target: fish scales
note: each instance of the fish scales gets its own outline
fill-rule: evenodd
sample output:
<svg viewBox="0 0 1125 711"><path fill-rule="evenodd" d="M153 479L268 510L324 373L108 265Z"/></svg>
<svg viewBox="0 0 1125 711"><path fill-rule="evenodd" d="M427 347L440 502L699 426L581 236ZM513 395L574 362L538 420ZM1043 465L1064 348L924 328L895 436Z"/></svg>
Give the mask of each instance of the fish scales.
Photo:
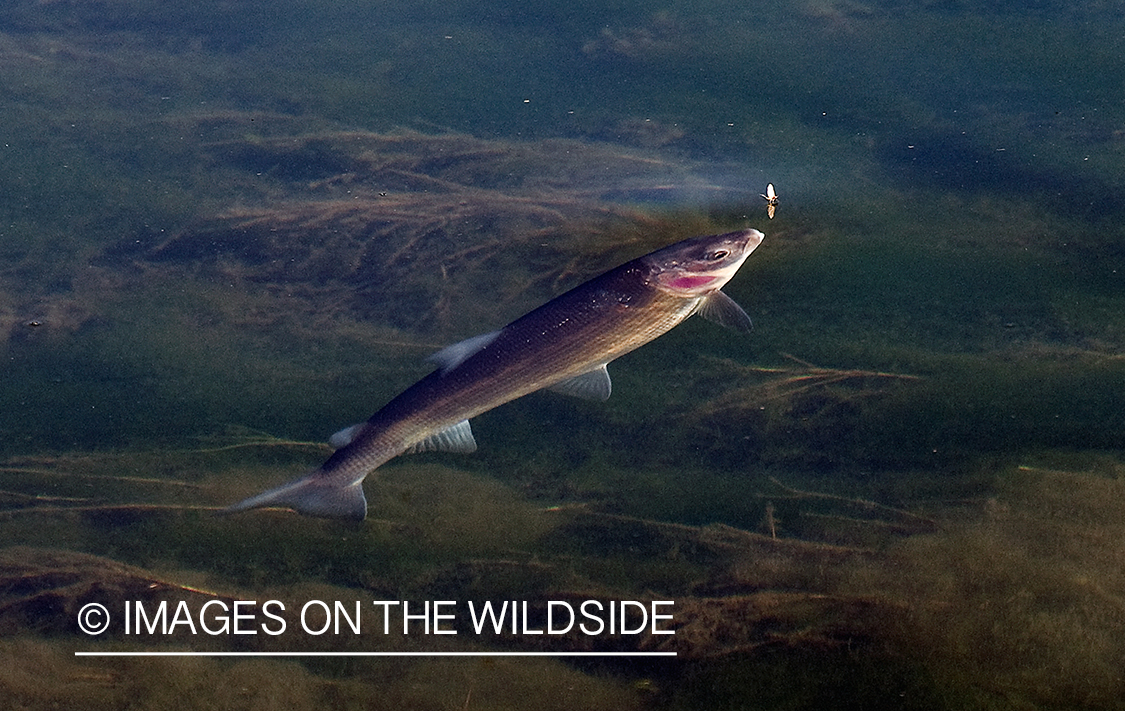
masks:
<svg viewBox="0 0 1125 711"><path fill-rule="evenodd" d="M439 367L386 404L365 423L352 428L347 442L312 474L229 507L231 511L268 506L285 506L313 515L362 519L367 514L361 484L366 475L390 459L422 444L435 443L422 449L455 448L470 452L475 446L466 422L471 418L534 391L554 387L576 378L604 378L604 395L608 396L609 382L603 366L663 334L700 309L709 318L738 327L749 327L749 318L719 291L763 238L755 229L735 233L693 238L666 247L622 265L571 290L493 333L457 344L434 355Z"/></svg>

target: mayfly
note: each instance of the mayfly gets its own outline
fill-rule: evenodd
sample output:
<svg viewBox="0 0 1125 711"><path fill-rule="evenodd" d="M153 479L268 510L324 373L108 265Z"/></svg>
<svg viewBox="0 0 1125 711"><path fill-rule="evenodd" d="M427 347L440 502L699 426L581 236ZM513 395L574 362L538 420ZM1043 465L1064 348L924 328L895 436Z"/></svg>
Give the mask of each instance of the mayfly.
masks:
<svg viewBox="0 0 1125 711"><path fill-rule="evenodd" d="M771 182L767 187L766 193L761 195L767 202L767 213L769 218L773 219L775 215L776 209L779 203L779 199L775 191L774 185Z"/></svg>

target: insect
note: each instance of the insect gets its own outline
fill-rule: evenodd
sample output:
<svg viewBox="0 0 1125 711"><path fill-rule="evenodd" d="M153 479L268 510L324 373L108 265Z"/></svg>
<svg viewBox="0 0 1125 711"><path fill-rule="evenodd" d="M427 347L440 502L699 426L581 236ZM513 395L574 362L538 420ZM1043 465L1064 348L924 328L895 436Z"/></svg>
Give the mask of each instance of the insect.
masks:
<svg viewBox="0 0 1125 711"><path fill-rule="evenodd" d="M779 203L779 199L774 189L774 185L771 183L767 185L766 193L761 195L767 202L767 214L770 219L774 218L776 209Z"/></svg>

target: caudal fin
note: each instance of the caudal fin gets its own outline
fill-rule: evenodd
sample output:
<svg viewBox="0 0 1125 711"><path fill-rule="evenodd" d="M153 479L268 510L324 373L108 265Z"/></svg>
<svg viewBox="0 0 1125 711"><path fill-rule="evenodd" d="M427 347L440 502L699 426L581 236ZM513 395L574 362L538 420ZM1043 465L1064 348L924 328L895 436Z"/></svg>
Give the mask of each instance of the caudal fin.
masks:
<svg viewBox="0 0 1125 711"><path fill-rule="evenodd" d="M262 507L283 507L293 509L299 513L313 516L361 521L366 517L367 507L361 480L341 487L327 477L320 476L315 472L281 486L250 497L224 509L222 513L233 513Z"/></svg>

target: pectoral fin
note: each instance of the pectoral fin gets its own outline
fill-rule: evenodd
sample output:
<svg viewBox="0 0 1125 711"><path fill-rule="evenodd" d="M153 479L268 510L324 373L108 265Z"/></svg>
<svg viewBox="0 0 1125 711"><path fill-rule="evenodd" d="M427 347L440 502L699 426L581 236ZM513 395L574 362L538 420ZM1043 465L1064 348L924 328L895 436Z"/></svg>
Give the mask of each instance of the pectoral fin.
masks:
<svg viewBox="0 0 1125 711"><path fill-rule="evenodd" d="M560 382L546 389L551 391L588 400L603 401L607 400L611 393L611 381L605 364L595 369Z"/></svg>
<svg viewBox="0 0 1125 711"><path fill-rule="evenodd" d="M752 331L752 321L742 308L732 299L721 291L715 291L702 301L697 310L698 314L704 318L719 324L725 327L744 332Z"/></svg>

